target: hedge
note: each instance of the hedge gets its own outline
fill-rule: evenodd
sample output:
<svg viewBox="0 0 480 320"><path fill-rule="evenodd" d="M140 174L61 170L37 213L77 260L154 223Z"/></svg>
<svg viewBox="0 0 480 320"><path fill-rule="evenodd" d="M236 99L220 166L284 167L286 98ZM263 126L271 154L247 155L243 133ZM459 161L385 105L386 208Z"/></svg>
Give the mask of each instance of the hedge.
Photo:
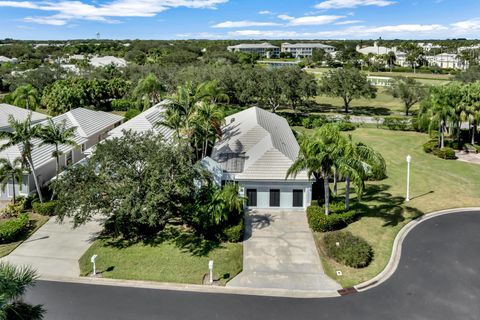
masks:
<svg viewBox="0 0 480 320"><path fill-rule="evenodd" d="M10 243L15 241L27 230L29 223L29 218L27 214L22 214L17 218L8 220L4 222L0 223L0 243L4 244L5 243Z"/></svg>
<svg viewBox="0 0 480 320"><path fill-rule="evenodd" d="M116 99L111 102L111 106L112 110L117 111L126 111L132 108L134 105L130 100L124 99Z"/></svg>
<svg viewBox="0 0 480 320"><path fill-rule="evenodd" d="M438 157L442 159L449 160L455 160L456 158L455 150L449 147L441 148L438 147L438 141L434 140L431 140L424 144L423 148L426 153L431 153Z"/></svg>
<svg viewBox="0 0 480 320"><path fill-rule="evenodd" d="M57 204L55 201L52 201L43 203L37 202L33 203L33 211L41 215L46 216L53 216L55 213L55 211Z"/></svg>
<svg viewBox="0 0 480 320"><path fill-rule="evenodd" d="M227 241L231 243L235 243L240 242L243 240L244 234L244 223L243 219L241 219L239 224L236 225L225 229L224 232Z"/></svg>
<svg viewBox="0 0 480 320"><path fill-rule="evenodd" d="M409 131L413 130L413 128L411 120L407 118L401 117L389 116L391 117L385 117L384 119L383 126L390 130L399 131Z"/></svg>
<svg viewBox="0 0 480 320"><path fill-rule="evenodd" d="M373 248L364 239L354 236L349 232L341 231L337 231L325 235L323 239L324 244L327 255L339 263L355 268L363 268L369 265L373 257Z"/></svg>
<svg viewBox="0 0 480 320"><path fill-rule="evenodd" d="M358 213L356 211L352 210L345 212L344 211L343 207L341 211L337 208L338 204L332 204L330 208L330 212L329 216L325 215L325 211L324 207L316 206L309 206L307 209L307 216L310 227L313 231L318 232L326 232L338 230L344 228L355 221L358 217ZM342 206L344 204L340 203Z"/></svg>
<svg viewBox="0 0 480 320"><path fill-rule="evenodd" d="M133 108L132 109L128 109L128 110L125 114L125 121L127 121L135 117L141 113L141 111L137 109Z"/></svg>

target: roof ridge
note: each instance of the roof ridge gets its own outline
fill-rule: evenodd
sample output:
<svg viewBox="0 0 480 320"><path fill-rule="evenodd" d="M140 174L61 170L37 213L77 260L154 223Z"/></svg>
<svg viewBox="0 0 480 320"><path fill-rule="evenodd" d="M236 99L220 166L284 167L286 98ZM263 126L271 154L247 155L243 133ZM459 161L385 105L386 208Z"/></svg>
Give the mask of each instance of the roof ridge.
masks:
<svg viewBox="0 0 480 320"><path fill-rule="evenodd" d="M74 127L76 127L79 132L79 135L83 137L87 137L87 135L73 114L71 110L67 112L66 115L72 123Z"/></svg>

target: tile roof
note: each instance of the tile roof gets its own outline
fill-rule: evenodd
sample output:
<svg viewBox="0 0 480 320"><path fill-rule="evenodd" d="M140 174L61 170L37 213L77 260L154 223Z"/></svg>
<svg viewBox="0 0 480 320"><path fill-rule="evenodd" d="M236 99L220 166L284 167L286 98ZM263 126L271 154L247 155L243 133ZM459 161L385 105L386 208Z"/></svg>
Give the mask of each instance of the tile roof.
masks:
<svg viewBox="0 0 480 320"><path fill-rule="evenodd" d="M25 109L17 107L12 105L0 103L0 130L6 130L9 126L8 119L11 114L17 121L24 121L27 117L30 112L32 113L32 122L34 123L45 120L49 116L36 112L32 112Z"/></svg>

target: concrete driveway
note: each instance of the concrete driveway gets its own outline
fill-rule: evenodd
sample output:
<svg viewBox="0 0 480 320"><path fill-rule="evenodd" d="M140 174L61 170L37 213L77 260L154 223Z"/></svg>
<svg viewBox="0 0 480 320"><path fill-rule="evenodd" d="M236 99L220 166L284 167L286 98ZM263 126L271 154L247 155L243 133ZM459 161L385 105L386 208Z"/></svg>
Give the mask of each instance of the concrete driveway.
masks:
<svg viewBox="0 0 480 320"><path fill-rule="evenodd" d="M243 271L226 285L236 287L282 289L312 291L339 290L340 285L325 275L312 234L309 228L305 212L301 211L262 211L256 210L248 213L246 217L246 239L244 243Z"/></svg>
<svg viewBox="0 0 480 320"><path fill-rule="evenodd" d="M78 277L80 273L78 260L89 247L96 236L101 230L101 225L97 222L90 222L76 229L72 229L71 221L67 220L61 224L57 223L55 218L52 218L46 223L29 238L24 242L9 255L1 259L0 261L4 261L17 265L27 265L32 267L37 270L40 277L44 279L67 278L71 278Z"/></svg>

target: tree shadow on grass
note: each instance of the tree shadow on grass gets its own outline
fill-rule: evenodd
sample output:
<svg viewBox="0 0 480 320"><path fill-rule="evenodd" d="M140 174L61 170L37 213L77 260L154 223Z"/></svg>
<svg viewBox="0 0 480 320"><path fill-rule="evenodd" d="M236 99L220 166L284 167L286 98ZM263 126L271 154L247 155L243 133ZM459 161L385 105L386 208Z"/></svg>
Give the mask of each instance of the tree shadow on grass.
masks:
<svg viewBox="0 0 480 320"><path fill-rule="evenodd" d="M182 229L177 226L168 226L156 236L142 238L132 239L112 238L107 235L102 238L106 240L105 245L119 249L123 249L142 242L143 245L155 247L164 243L172 243L183 252L187 252L195 256L200 256L198 257L206 256L213 250L221 247L221 243L217 241L206 240L196 235L192 232Z"/></svg>
<svg viewBox="0 0 480 320"><path fill-rule="evenodd" d="M421 211L407 205L404 197L394 196L387 191L391 188L385 184L378 185L368 185L362 198L362 203L355 203L353 207L362 213L361 216L366 217L381 218L384 222L384 226L389 226L394 227L408 219L417 219L425 214Z"/></svg>

